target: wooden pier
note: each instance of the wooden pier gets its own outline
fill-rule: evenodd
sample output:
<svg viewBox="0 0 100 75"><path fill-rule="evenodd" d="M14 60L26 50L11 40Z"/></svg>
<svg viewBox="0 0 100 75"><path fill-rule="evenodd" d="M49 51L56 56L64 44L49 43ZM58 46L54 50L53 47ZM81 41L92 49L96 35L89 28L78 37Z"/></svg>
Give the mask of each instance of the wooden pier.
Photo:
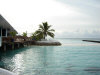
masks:
<svg viewBox="0 0 100 75"><path fill-rule="evenodd" d="M100 43L100 41L88 40L81 40L83 41L92 42L96 43Z"/></svg>
<svg viewBox="0 0 100 75"><path fill-rule="evenodd" d="M24 37L20 36L19 38L18 36L16 37L11 38L13 37L7 37L3 38L2 46L0 47L0 51L14 50L16 49L23 48L25 46L29 46L34 44L36 42L31 39L32 38Z"/></svg>
<svg viewBox="0 0 100 75"><path fill-rule="evenodd" d="M26 46L36 45L39 46L59 46L62 44L59 42L49 42L51 43L47 42L43 42L39 41L41 42L32 40L32 38L30 37L17 36L15 37L3 37L2 40L2 46L0 47L0 51L14 50L17 49L22 48Z"/></svg>

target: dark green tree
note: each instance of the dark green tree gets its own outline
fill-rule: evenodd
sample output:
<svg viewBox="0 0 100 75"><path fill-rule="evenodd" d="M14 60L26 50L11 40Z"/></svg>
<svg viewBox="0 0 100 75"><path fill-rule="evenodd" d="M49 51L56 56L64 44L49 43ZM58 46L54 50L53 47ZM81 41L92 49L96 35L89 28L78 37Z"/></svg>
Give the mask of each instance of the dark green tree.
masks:
<svg viewBox="0 0 100 75"><path fill-rule="evenodd" d="M15 31L11 31L10 34L12 37L16 36L17 33Z"/></svg>
<svg viewBox="0 0 100 75"><path fill-rule="evenodd" d="M23 32L22 36L23 35L25 37L27 37L27 32Z"/></svg>
<svg viewBox="0 0 100 75"><path fill-rule="evenodd" d="M43 34L37 31L36 32L32 34L32 38L37 41L42 39L43 38Z"/></svg>
<svg viewBox="0 0 100 75"><path fill-rule="evenodd" d="M50 29L51 25L47 25L49 24L47 22L43 22L43 23L39 25L39 28L36 32L37 34L42 36L43 40L44 39L48 36L52 37L53 39L54 37L54 33L52 32L56 31L54 29Z"/></svg>
<svg viewBox="0 0 100 75"><path fill-rule="evenodd" d="M54 38L54 33L52 33L56 31L54 29L50 29L51 25L47 25L49 24L47 22L43 22L43 23L39 25L39 29L34 32L36 33L32 34L32 37L36 39L37 40L45 39L48 35L49 36L53 38Z"/></svg>

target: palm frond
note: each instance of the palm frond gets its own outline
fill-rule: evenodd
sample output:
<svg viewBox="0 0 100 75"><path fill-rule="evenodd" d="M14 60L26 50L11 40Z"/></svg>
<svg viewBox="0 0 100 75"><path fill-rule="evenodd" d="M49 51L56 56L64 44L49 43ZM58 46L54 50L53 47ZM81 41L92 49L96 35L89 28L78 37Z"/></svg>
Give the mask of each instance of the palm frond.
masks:
<svg viewBox="0 0 100 75"><path fill-rule="evenodd" d="M40 30L38 30L34 33L37 34L44 33Z"/></svg>
<svg viewBox="0 0 100 75"><path fill-rule="evenodd" d="M44 28L40 23L39 28L44 30Z"/></svg>
<svg viewBox="0 0 100 75"><path fill-rule="evenodd" d="M51 26L52 25L48 25L47 28L47 30L49 30Z"/></svg>
<svg viewBox="0 0 100 75"><path fill-rule="evenodd" d="M54 38L54 33L50 32L47 32L47 33L50 37Z"/></svg>
<svg viewBox="0 0 100 75"><path fill-rule="evenodd" d="M48 23L46 22L41 23L43 24L44 30L45 31L49 30L48 29Z"/></svg>
<svg viewBox="0 0 100 75"><path fill-rule="evenodd" d="M47 31L51 31L55 32L55 30L54 29L51 29Z"/></svg>
<svg viewBox="0 0 100 75"><path fill-rule="evenodd" d="M25 37L27 37L27 32L23 32L22 36L23 35Z"/></svg>
<svg viewBox="0 0 100 75"><path fill-rule="evenodd" d="M54 33L52 32L56 31L54 29L50 29L51 25L48 25L48 22L43 22L43 23L39 25L39 29L34 33L34 37L35 35L37 39L46 39L44 38L48 36L46 35L48 35L53 38L54 38Z"/></svg>
<svg viewBox="0 0 100 75"><path fill-rule="evenodd" d="M43 32L41 30L37 30L37 32L36 30L34 34L32 34L32 37L36 39L37 40L41 40L43 37Z"/></svg>

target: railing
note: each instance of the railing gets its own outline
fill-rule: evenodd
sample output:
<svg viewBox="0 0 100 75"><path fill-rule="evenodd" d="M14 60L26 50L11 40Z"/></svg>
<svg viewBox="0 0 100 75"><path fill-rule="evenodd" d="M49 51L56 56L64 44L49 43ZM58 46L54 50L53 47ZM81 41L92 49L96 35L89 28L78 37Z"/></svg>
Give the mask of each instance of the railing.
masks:
<svg viewBox="0 0 100 75"><path fill-rule="evenodd" d="M31 41L32 39L33 38L27 37L19 36L21 37L17 36L14 36L16 37L4 37L2 38L2 42L20 42Z"/></svg>

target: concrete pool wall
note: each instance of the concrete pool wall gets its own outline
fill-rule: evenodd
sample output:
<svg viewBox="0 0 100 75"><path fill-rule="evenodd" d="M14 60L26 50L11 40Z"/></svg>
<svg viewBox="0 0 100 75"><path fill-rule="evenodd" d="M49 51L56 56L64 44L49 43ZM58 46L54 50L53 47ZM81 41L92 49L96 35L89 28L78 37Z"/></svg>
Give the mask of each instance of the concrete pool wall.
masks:
<svg viewBox="0 0 100 75"><path fill-rule="evenodd" d="M7 70L0 68L0 75L17 75Z"/></svg>

